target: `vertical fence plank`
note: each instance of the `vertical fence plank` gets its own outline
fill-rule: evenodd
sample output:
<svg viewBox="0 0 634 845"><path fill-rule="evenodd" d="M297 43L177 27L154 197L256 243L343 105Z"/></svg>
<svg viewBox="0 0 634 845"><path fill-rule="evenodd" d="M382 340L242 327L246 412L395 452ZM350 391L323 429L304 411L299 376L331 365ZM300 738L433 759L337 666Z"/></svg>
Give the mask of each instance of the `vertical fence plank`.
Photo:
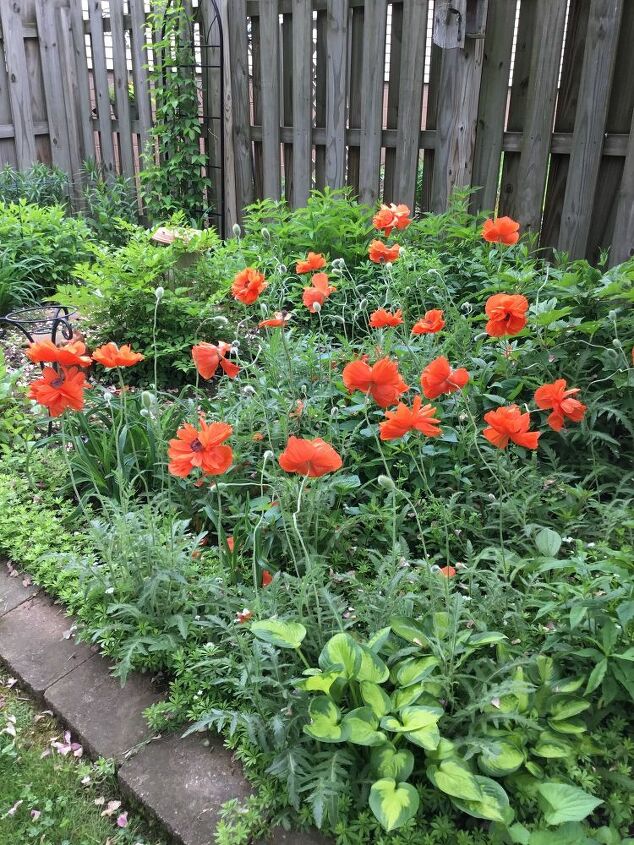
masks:
<svg viewBox="0 0 634 845"><path fill-rule="evenodd" d="M623 9L615 68L614 70L608 115L605 128L607 133L630 134L632 117L634 113L634 51L631 47L634 43L634 3L625 3ZM601 251L609 248L614 239L618 204L615 199L619 194L622 180L626 180L626 157L602 156L595 194L592 218L586 251L586 258L594 261ZM610 262L614 258L610 253Z"/></svg>
<svg viewBox="0 0 634 845"><path fill-rule="evenodd" d="M82 141L79 84L76 68L72 32L72 27L69 8L61 7L56 10L57 47L58 51L64 102L63 103L63 112L67 128L67 134L70 163L71 188L73 199L73 207L79 208L82 201L82 193L81 184L83 159L82 152Z"/></svg>
<svg viewBox="0 0 634 845"><path fill-rule="evenodd" d="M427 0L407 0L404 4L403 43L399 92L399 114L397 138L396 159L395 194L398 201L414 208L419 152L425 55L428 5Z"/></svg>
<svg viewBox="0 0 634 845"><path fill-rule="evenodd" d="M16 159L19 168L25 169L37 160L35 138L27 64L24 46L23 27L19 8L12 3L0 2L0 23L2 27L4 53L7 69L9 85L9 94L14 132Z"/></svg>
<svg viewBox="0 0 634 845"><path fill-rule="evenodd" d="M567 251L572 259L584 256L590 227L593 199L595 193L603 145L603 136L609 102L609 96L615 62L623 0L594 0L591 4L580 85L569 171L562 212L562 224L559 236L559 249Z"/></svg>
<svg viewBox="0 0 634 845"><path fill-rule="evenodd" d="M529 85L520 159L517 177L517 187L511 215L520 222L523 230L540 233L542 210L550 147L566 12L566 0L539 0L536 23L537 29L533 45Z"/></svg>
<svg viewBox="0 0 634 845"><path fill-rule="evenodd" d="M224 167L224 205L223 209L224 221L224 233L231 233L233 225L238 223L240 219L241 209L238 196L234 141L235 133L235 113L233 105L233 78L232 74L233 62L230 11L230 6L235 0L220 0L219 6L223 36L223 50L224 100L222 104L222 119L220 131L224 132L224 159L222 163Z"/></svg>
<svg viewBox="0 0 634 845"><path fill-rule="evenodd" d="M403 3L395 4L393 3L391 7L389 82L387 95L386 124L386 129L397 129L399 120L399 98L401 71L401 61L403 41ZM383 202L401 202L395 192L396 147L387 147L384 152L384 161Z"/></svg>
<svg viewBox="0 0 634 845"><path fill-rule="evenodd" d="M634 113L633 111L627 151L618 194L617 196L615 222L610 259L611 266L621 263L634 256Z"/></svg>
<svg viewBox="0 0 634 845"><path fill-rule="evenodd" d="M348 0L328 0L327 15L327 52L328 56L326 78L326 146L325 179L329 186L335 188L343 187L345 179L345 140L346 118L346 39L348 12Z"/></svg>
<svg viewBox="0 0 634 845"><path fill-rule="evenodd" d="M77 109L80 128L81 151L82 161L94 159L95 153L94 132L92 122L90 91L90 86L81 0L69 0L69 11L70 29L75 69L77 77L78 93Z"/></svg>
<svg viewBox="0 0 634 845"><path fill-rule="evenodd" d="M351 21L349 37L350 45L350 57L349 110L348 121L350 129L361 129L362 91L363 51L364 27L364 6L358 6L351 9ZM354 197L359 195L359 179L360 147L348 144L347 184L351 186Z"/></svg>
<svg viewBox="0 0 634 845"><path fill-rule="evenodd" d="M437 119L437 140L434 159L434 170L432 180L431 205L433 211L440 212L445 210L450 196L454 188L470 185L478 107L478 103L484 46L483 39L466 38L464 48L443 49L440 82L442 95L439 100L439 107Z"/></svg>
<svg viewBox="0 0 634 845"><path fill-rule="evenodd" d="M46 0L37 0L35 7L46 107L52 158L53 164L71 175L72 169L68 141L68 126L66 118L63 86L55 18L55 7Z"/></svg>
<svg viewBox="0 0 634 845"><path fill-rule="evenodd" d="M252 88L252 117L254 125L262 127L262 103L261 88L260 19L259 14L250 18L250 28ZM253 166L255 197L260 200L264 196L263 187L262 140L253 141Z"/></svg>
<svg viewBox="0 0 634 845"><path fill-rule="evenodd" d="M106 176L109 177L115 173L115 163L111 116L111 111L103 29L103 17L101 0L90 0L88 5L90 37L91 42L93 82L94 86L99 130L99 142L101 163Z"/></svg>
<svg viewBox="0 0 634 845"><path fill-rule="evenodd" d="M575 0L570 7L567 24L567 31L554 126L555 132L571 133L574 128L587 27L591 0ZM569 167L569 154L551 154L540 239L543 245L555 245L558 240L565 189Z"/></svg>
<svg viewBox="0 0 634 845"><path fill-rule="evenodd" d="M118 133L121 171L126 177L134 178L135 172L132 139L132 129L128 85L128 76L123 14L123 0L110 0L110 15L113 58L113 70L115 93L115 100L118 124Z"/></svg>
<svg viewBox="0 0 634 845"><path fill-rule="evenodd" d="M509 76L516 11L516 4L507 0L489 0L488 23L486 33L472 176L472 185L480 189L472 195L470 206L473 212L481 209L494 210L497 197L503 136L507 105Z"/></svg>
<svg viewBox="0 0 634 845"><path fill-rule="evenodd" d="M226 6L227 13L231 96L231 107L233 127L233 144L238 222L241 218L242 210L253 201L253 172L250 133L248 57L246 0L232 0Z"/></svg>
<svg viewBox="0 0 634 845"><path fill-rule="evenodd" d="M282 16L281 36L282 46L281 56L282 62L282 83L281 87L282 105L282 124L288 127L293 126L293 76L292 69L296 49L293 43L292 26L292 15L287 13ZM283 147L284 196L287 203L292 206L293 198L293 163L294 151L292 143L284 142Z"/></svg>
<svg viewBox="0 0 634 845"><path fill-rule="evenodd" d="M262 119L263 192L265 197L279 200L281 191L280 166L280 102L278 0L260 0L260 51Z"/></svg>
<svg viewBox="0 0 634 845"><path fill-rule="evenodd" d="M327 50L327 34L328 24L326 11L317 11L315 33L316 38L315 53L315 127L326 128L326 103L327 99L326 82ZM315 188L322 191L326 183L326 145L315 144Z"/></svg>
<svg viewBox="0 0 634 845"><path fill-rule="evenodd" d="M431 44L430 72L425 113L425 129L436 130L440 82L440 75L443 50L433 43ZM423 159L423 172L420 202L420 211L425 212L431 210L432 196L432 188L435 154L435 149L430 148L424 150Z"/></svg>
<svg viewBox="0 0 634 845"><path fill-rule="evenodd" d="M361 202L371 205L376 204L379 194L379 186L383 113L385 48L386 34L387 0L374 0L366 6L364 20L362 92L359 177L359 197Z"/></svg>
<svg viewBox="0 0 634 845"><path fill-rule="evenodd" d="M519 23L515 48L513 76L507 113L506 127L508 131L521 132L525 121L532 51L535 38L537 8L538 0L521 0ZM507 215L511 213L515 198L520 157L520 151L516 152L505 152L503 158L501 185L499 198L498 209L500 215Z"/></svg>
<svg viewBox="0 0 634 845"><path fill-rule="evenodd" d="M208 173L211 180L209 200L219 231L223 233L223 198L221 142L223 104L221 100L221 64L220 19L216 17L216 9L211 3L203 1L199 7L201 36L202 90L205 139L205 148L208 161Z"/></svg>
<svg viewBox="0 0 634 845"><path fill-rule="evenodd" d="M292 72L293 154L293 207L306 205L311 187L312 153L311 125L312 121L312 9L311 0L294 0L293 5L292 28L293 51Z"/></svg>
<svg viewBox="0 0 634 845"><path fill-rule="evenodd" d="M148 59L147 54L145 22L144 0L129 0L131 24L131 46L132 68L135 98L138 112L140 143L141 151L145 151L149 138L152 122L152 118L147 65Z"/></svg>

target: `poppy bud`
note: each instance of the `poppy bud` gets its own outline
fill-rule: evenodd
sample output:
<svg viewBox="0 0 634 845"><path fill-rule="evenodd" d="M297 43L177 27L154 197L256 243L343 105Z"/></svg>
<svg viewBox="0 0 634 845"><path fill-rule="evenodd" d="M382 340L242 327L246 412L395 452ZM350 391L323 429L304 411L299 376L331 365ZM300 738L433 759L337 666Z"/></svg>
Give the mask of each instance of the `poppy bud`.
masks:
<svg viewBox="0 0 634 845"><path fill-rule="evenodd" d="M150 415L149 411L145 408L142 408L140 412L140 415L145 418L149 417Z"/></svg>
<svg viewBox="0 0 634 845"><path fill-rule="evenodd" d="M283 275L287 273L287 269L286 265L282 264L280 264L278 268L279 272Z"/></svg>
<svg viewBox="0 0 634 845"><path fill-rule="evenodd" d="M270 450L266 450L263 455L263 457L265 461L274 459L274 453Z"/></svg>
<svg viewBox="0 0 634 845"><path fill-rule="evenodd" d="M113 398L113 394L109 391L105 390L107 391L104 391L104 400L108 406L111 404Z"/></svg>
<svg viewBox="0 0 634 845"><path fill-rule="evenodd" d="M141 399L143 407L149 411L152 407L155 401L155 398L153 394L146 390L144 390L141 395Z"/></svg>
<svg viewBox="0 0 634 845"><path fill-rule="evenodd" d="M379 475L377 480L379 485L384 488L393 491L397 489L395 484L392 479L388 476L384 475Z"/></svg>
<svg viewBox="0 0 634 845"><path fill-rule="evenodd" d="M321 310L321 304L318 302L314 302L312 308L313 306L313 310L315 313L319 313Z"/></svg>
<svg viewBox="0 0 634 845"><path fill-rule="evenodd" d="M164 295L164 289L162 286L158 286L155 290L155 295L157 302L160 302Z"/></svg>
<svg viewBox="0 0 634 845"><path fill-rule="evenodd" d="M613 309L608 312L607 316L609 320L613 321L616 319L617 315L617 311Z"/></svg>
<svg viewBox="0 0 634 845"><path fill-rule="evenodd" d="M245 396L250 396L254 395L256 391L255 390L252 386L248 385L246 385L243 389L242 391Z"/></svg>
<svg viewBox="0 0 634 845"><path fill-rule="evenodd" d="M241 234L241 229L239 225L240 224L234 223L232 227L232 231L234 236L237 238L239 238Z"/></svg>
<svg viewBox="0 0 634 845"><path fill-rule="evenodd" d="M622 347L622 345L619 339L618 338L614 338L612 341L612 345L617 349Z"/></svg>
<svg viewBox="0 0 634 845"><path fill-rule="evenodd" d="M392 262L386 262L384 266L387 271L391 271L393 264L392 266Z"/></svg>
<svg viewBox="0 0 634 845"><path fill-rule="evenodd" d="M212 318L215 322L217 322L222 325L227 325L229 321L228 320L225 316L219 315Z"/></svg>
<svg viewBox="0 0 634 845"><path fill-rule="evenodd" d="M269 241L270 241L270 233L268 229L266 228L262 228L261 231L261 235L264 240Z"/></svg>

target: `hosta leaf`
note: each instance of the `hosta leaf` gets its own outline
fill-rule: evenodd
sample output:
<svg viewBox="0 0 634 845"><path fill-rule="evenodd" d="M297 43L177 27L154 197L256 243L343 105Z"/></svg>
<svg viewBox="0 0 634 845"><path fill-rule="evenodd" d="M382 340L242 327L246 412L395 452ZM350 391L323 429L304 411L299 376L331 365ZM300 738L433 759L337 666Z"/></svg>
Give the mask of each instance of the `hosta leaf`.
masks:
<svg viewBox="0 0 634 845"><path fill-rule="evenodd" d="M496 781L486 777L475 775L475 779L482 793L482 798L478 801L465 801L461 799L452 798L453 803L462 811L474 817L502 823L508 825L511 821L514 814L509 805L509 799L504 789Z"/></svg>
<svg viewBox="0 0 634 845"><path fill-rule="evenodd" d="M395 634L409 642L421 646L429 645L429 640L423 631L413 619L403 616L393 616L390 620L390 625L392 630Z"/></svg>
<svg viewBox="0 0 634 845"><path fill-rule="evenodd" d="M420 683L401 689L396 689L392 695L392 710L400 710L406 706L414 704L425 691L425 684Z"/></svg>
<svg viewBox="0 0 634 845"><path fill-rule="evenodd" d="M538 792L544 800L542 806L546 822L550 825L558 825L567 822L580 822L593 812L603 801L585 792L578 787L556 782L539 783Z"/></svg>
<svg viewBox="0 0 634 845"><path fill-rule="evenodd" d="M368 681L375 683L383 683L389 676L389 670L387 666L373 651L363 645L359 646L361 653L361 663L356 674L356 679L361 682Z"/></svg>
<svg viewBox="0 0 634 845"><path fill-rule="evenodd" d="M503 740L493 742L488 746L484 748L478 758L478 763L483 772L487 775L494 777L499 777L504 776L516 771L522 766L525 761L525 754L515 745L511 742Z"/></svg>
<svg viewBox="0 0 634 845"><path fill-rule="evenodd" d="M376 818L385 830L389 832L403 826L408 821L416 815L419 805L419 796L417 790L409 784L401 782L397 783L394 779L385 778L375 782L371 788L369 798L369 805Z"/></svg>
<svg viewBox="0 0 634 845"><path fill-rule="evenodd" d="M347 732L340 723L341 711L328 696L318 696L312 700L308 710L311 720L310 724L304 726L303 730L308 735L320 741L334 743L343 741L347 739Z"/></svg>
<svg viewBox="0 0 634 845"><path fill-rule="evenodd" d="M439 664L439 660L433 656L429 656L421 658L413 658L402 661L397 671L397 680L400 686L407 687L412 685L428 677Z"/></svg>
<svg viewBox="0 0 634 845"><path fill-rule="evenodd" d="M596 664L591 673L588 680L585 691L586 695L594 691L601 684L606 673L607 672L608 664L607 658L604 658Z"/></svg>
<svg viewBox="0 0 634 845"><path fill-rule="evenodd" d="M362 707L354 710L345 715L342 721L342 725L346 733L347 740L355 744L365 746L374 746L383 745L386 741L385 734L376 730L378 724L378 720L370 707Z"/></svg>
<svg viewBox="0 0 634 845"><path fill-rule="evenodd" d="M391 633L391 627L385 627L376 632L370 639L367 644L368 648L375 653L379 653L381 649L385 644L389 638Z"/></svg>
<svg viewBox="0 0 634 845"><path fill-rule="evenodd" d="M550 732L545 731L540 734L538 742L532 750L535 755L542 757L555 759L564 758L570 755L571 751L571 746Z"/></svg>
<svg viewBox="0 0 634 845"><path fill-rule="evenodd" d="M303 624L272 619L270 620L259 621L251 624L251 631L257 638L280 648L289 648L296 649L300 647L302 642L306 635L306 630Z"/></svg>
<svg viewBox="0 0 634 845"><path fill-rule="evenodd" d="M297 681L296 685L298 689L302 689L306 691L319 691L327 694L331 692L332 685L342 678L339 672L334 671L332 672L319 672L315 674Z"/></svg>
<svg viewBox="0 0 634 845"><path fill-rule="evenodd" d="M381 721L381 726L390 731L398 733L403 733L434 725L437 723L443 711L439 708L433 708L418 706L409 706L403 708L400 713L400 718L393 716L386 716Z"/></svg>
<svg viewBox="0 0 634 845"><path fill-rule="evenodd" d="M346 678L351 679L356 677L362 662L362 651L358 644L349 634L340 633L333 636L325 645L319 657L319 666L326 671L339 670Z"/></svg>
<svg viewBox="0 0 634 845"><path fill-rule="evenodd" d="M571 734L575 735L583 733L587 731L587 726L581 719L569 720L561 720L557 721L550 719L548 721L549 726L553 731L564 734Z"/></svg>
<svg viewBox="0 0 634 845"><path fill-rule="evenodd" d="M403 781L407 779L413 770L415 761L413 753L409 750L404 748L397 750L391 743L387 743L372 750L370 761L372 768L379 778L391 778L397 781Z"/></svg>
<svg viewBox="0 0 634 845"><path fill-rule="evenodd" d="M479 647L484 645L488 645L500 642L507 639L506 635L499 632L491 632L488 631L474 634L469 638L468 645L471 647Z"/></svg>
<svg viewBox="0 0 634 845"><path fill-rule="evenodd" d="M391 699L387 694L379 685L369 681L363 681L360 685L360 689L363 700L372 710L379 719L391 711Z"/></svg>
<svg viewBox="0 0 634 845"><path fill-rule="evenodd" d="M567 695L563 695L554 699L550 706L551 713L550 717L554 720L566 720L583 712L590 707L590 702L582 699L571 698Z"/></svg>
<svg viewBox="0 0 634 845"><path fill-rule="evenodd" d="M439 766L430 766L427 770L427 775L434 786L443 792L455 798L472 801L481 801L483 797L482 791L475 777L463 763L454 759L449 759L441 762Z"/></svg>

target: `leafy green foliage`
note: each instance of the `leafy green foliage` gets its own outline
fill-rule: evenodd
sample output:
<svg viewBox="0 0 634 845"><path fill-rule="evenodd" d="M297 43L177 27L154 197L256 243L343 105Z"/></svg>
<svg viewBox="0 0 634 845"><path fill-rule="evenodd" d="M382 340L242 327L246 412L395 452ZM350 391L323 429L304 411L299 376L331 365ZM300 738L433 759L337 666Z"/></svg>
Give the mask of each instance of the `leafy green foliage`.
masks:
<svg viewBox="0 0 634 845"><path fill-rule="evenodd" d="M62 206L66 203L69 185L68 175L58 168L49 166L38 161L26 170L16 170L7 164L0 171L0 201L6 204L17 203L22 200L29 204L36 204L42 207L57 205Z"/></svg>
<svg viewBox="0 0 634 845"><path fill-rule="evenodd" d="M122 221L129 224L138 224L138 207L133 183L131 179L122 175L113 175L108 178L104 175L102 168L93 161L83 163L86 174L86 183L83 190L84 211L83 216L97 239L118 246L125 244L129 236L130 229L122 225Z"/></svg>
<svg viewBox="0 0 634 845"><path fill-rule="evenodd" d="M161 39L154 44L154 62L150 74L155 94L155 117L148 149L145 153L145 166L140 175L143 198L147 215L152 221L160 222L181 211L192 225L198 225L206 220L211 209L205 198L212 181L202 172L207 162L201 150L201 122L199 118L199 92L195 74L194 48L191 41L190 31L192 24L182 0L175 2L162 1L155 4L150 20L156 32L161 32ZM159 164L154 160L158 152Z"/></svg>

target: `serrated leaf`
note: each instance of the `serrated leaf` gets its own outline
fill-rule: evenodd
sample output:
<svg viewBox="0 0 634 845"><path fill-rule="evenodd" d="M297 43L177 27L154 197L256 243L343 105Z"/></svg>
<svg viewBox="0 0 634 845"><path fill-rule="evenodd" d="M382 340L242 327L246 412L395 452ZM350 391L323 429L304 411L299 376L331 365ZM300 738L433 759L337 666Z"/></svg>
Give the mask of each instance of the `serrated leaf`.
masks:
<svg viewBox="0 0 634 845"><path fill-rule="evenodd" d="M399 828L416 815L420 802L417 790L408 783L401 782L397 783L394 779L385 778L375 782L371 788L369 798L369 805L375 816L384 829L388 832Z"/></svg>

